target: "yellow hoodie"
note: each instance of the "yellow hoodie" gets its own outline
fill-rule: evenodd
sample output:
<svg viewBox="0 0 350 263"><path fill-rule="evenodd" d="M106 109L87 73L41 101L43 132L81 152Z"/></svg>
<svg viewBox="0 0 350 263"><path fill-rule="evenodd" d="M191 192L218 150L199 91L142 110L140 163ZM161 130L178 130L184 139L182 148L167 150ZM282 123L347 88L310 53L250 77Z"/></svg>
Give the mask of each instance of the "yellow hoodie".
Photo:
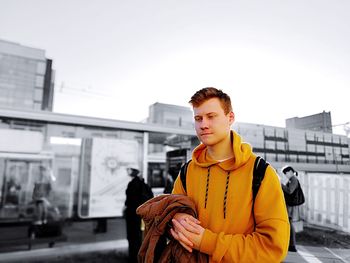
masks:
<svg viewBox="0 0 350 263"><path fill-rule="evenodd" d="M254 211L257 226L254 233L254 223L252 211L252 181L254 161L256 157L253 153L250 145L241 141L241 137L232 130L233 136L233 148L234 158L221 162L211 159L207 154L207 149L205 145L201 144L194 149L191 162L188 167L186 181L187 193L185 192L179 177L175 181L173 193L178 194L187 194L195 203L201 225L205 230L200 246L200 251L209 255L210 262L228 262L259 263L266 262L270 263L281 262L287 254L290 233L288 216L280 182L274 169L269 164L255 200ZM226 184L228 184L227 191L226 206L224 204Z"/></svg>

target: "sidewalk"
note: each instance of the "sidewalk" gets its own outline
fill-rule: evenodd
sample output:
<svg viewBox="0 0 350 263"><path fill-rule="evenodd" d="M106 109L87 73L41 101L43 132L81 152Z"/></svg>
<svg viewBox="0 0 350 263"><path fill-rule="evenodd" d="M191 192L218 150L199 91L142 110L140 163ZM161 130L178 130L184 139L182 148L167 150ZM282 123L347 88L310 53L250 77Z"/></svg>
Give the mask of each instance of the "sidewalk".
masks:
<svg viewBox="0 0 350 263"><path fill-rule="evenodd" d="M73 223L65 226L64 232L67 237L66 241L56 243L53 248L49 248L47 243L33 245L32 250L28 250L26 246L9 247L0 249L0 262L42 263L51 262L57 263L76 262L91 263L89 262L100 263L104 263L115 262L126 263L128 247L126 236L125 223L124 219L112 219L108 221L108 229L107 233L93 234L94 221L73 222ZM313 262L317 263L321 262L350 263L350 249L330 248L323 246L316 247L305 245L297 245L298 253L290 252L284 262L289 263L293 262L302 263ZM6 229L7 231L1 231L0 239L9 238L11 231L14 235L16 231L24 231L19 226L18 228Z"/></svg>
<svg viewBox="0 0 350 263"><path fill-rule="evenodd" d="M300 263L306 263L310 262L315 263L350 263L350 249L330 249L326 247L301 246L300 246L297 245L298 252L290 252L284 262L287 263L295 262Z"/></svg>
<svg viewBox="0 0 350 263"><path fill-rule="evenodd" d="M44 239L38 238L36 242L32 245L32 249L28 251L28 244L23 242L15 245L10 242L1 242L0 249L0 262L62 262L126 262L128 244L127 246L125 220L121 218L116 219L108 219L107 232L95 234L93 231L96 225L95 221L66 222L63 229L63 233L65 237L64 241L57 241L52 248L48 248L49 243L48 239ZM0 241L15 240L21 237L26 237L27 230L27 226L10 226L0 228ZM96 259L91 261L94 257Z"/></svg>
<svg viewBox="0 0 350 263"><path fill-rule="evenodd" d="M108 219L107 232L95 234L93 231L96 225L96 222L91 220L84 221L66 222L63 228L63 234L64 238L54 243L54 248L64 246L76 245L99 242L121 240L126 238L126 231L125 220L121 218L116 219ZM28 250L28 242L26 241L27 237L28 226L22 225L16 226L0 227L0 254L8 252L17 252L21 251L23 252ZM50 238L36 238L34 243L32 246L32 250L47 248L49 244ZM22 240L22 242L14 242L17 240Z"/></svg>
<svg viewBox="0 0 350 263"><path fill-rule="evenodd" d="M92 243L64 246L53 248L46 248L23 252L24 251L5 253L1 253L0 262L6 262L10 263L19 262L24 262L29 263L34 262L38 263L51 262L59 263L74 262L81 262L108 263L110 262L127 263L127 240L123 239L122 240L106 241ZM332 250L322 247L298 246L298 252L290 252L284 262L287 263L303 263L312 262L317 263L321 262L328 263L350 263L350 249L343 249Z"/></svg>
<svg viewBox="0 0 350 263"><path fill-rule="evenodd" d="M100 241L92 243L69 245L60 246L52 248L44 248L24 251L1 253L0 256L0 262L24 262L28 263L33 262L39 263L40 262L90 262L127 262L127 254L128 244L126 239L120 239L122 240L104 241Z"/></svg>

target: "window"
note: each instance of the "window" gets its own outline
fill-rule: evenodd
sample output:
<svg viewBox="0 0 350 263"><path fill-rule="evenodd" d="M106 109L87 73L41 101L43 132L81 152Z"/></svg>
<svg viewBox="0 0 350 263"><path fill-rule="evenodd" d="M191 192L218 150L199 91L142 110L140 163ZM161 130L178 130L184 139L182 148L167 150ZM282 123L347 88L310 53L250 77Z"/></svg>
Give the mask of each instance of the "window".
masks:
<svg viewBox="0 0 350 263"><path fill-rule="evenodd" d="M290 154L289 157L291 162L297 162L297 155L294 154Z"/></svg>
<svg viewBox="0 0 350 263"><path fill-rule="evenodd" d="M35 84L36 87L38 87L42 88L44 85L44 77L40 75L36 75Z"/></svg>
<svg viewBox="0 0 350 263"><path fill-rule="evenodd" d="M323 145L317 145L316 148L316 152L319 153L324 153L325 151L325 149Z"/></svg>
<svg viewBox="0 0 350 263"><path fill-rule="evenodd" d="M43 94L43 90L41 89L37 89L37 87L34 91L34 100L38 102L41 102L42 100Z"/></svg>
<svg viewBox="0 0 350 263"><path fill-rule="evenodd" d="M42 61L41 61L37 63L36 73L43 75L45 74L46 68L46 63Z"/></svg>
<svg viewBox="0 0 350 263"><path fill-rule="evenodd" d="M300 155L298 156L299 162L304 163L308 162L307 161L307 156L305 155Z"/></svg>
<svg viewBox="0 0 350 263"><path fill-rule="evenodd" d="M280 150L285 150L285 143L283 142L277 142L277 149Z"/></svg>
<svg viewBox="0 0 350 263"><path fill-rule="evenodd" d="M278 154L277 157L279 162L283 162L287 160L286 159L285 156L286 158L285 154Z"/></svg>
<svg viewBox="0 0 350 263"><path fill-rule="evenodd" d="M316 156L308 156L308 162L311 163L316 163Z"/></svg>
<svg viewBox="0 0 350 263"><path fill-rule="evenodd" d="M275 142L273 141L266 141L265 143L266 149L275 149Z"/></svg>
<svg viewBox="0 0 350 263"><path fill-rule="evenodd" d="M313 152L313 154L316 150L316 146L311 144L308 144L307 147L307 151L309 152Z"/></svg>

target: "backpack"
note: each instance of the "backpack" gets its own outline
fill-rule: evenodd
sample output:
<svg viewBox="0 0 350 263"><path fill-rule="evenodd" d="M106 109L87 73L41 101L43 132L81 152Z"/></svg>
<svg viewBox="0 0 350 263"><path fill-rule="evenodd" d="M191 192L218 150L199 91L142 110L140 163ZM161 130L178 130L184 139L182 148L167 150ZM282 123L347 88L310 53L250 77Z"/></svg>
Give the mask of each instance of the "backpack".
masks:
<svg viewBox="0 0 350 263"><path fill-rule="evenodd" d="M141 180L141 191L140 198L141 196L140 200L142 204L143 203L154 197L153 191L152 190L150 186L142 179Z"/></svg>
<svg viewBox="0 0 350 263"><path fill-rule="evenodd" d="M254 230L255 232L256 223L254 211L255 198L256 198L258 191L262 181L264 178L266 169L269 164L262 157L258 156L257 156L255 160L253 174L252 188L253 196L252 210L254 223ZM185 192L187 192L186 183L186 177L188 165L192 161L190 160L183 165L182 166L180 170L180 179Z"/></svg>
<svg viewBox="0 0 350 263"><path fill-rule="evenodd" d="M293 193L289 194L283 191L284 193L285 200L287 205L290 206L297 206L301 205L305 203L305 197L299 181L298 179L298 186L294 191ZM289 182L288 183L289 185Z"/></svg>

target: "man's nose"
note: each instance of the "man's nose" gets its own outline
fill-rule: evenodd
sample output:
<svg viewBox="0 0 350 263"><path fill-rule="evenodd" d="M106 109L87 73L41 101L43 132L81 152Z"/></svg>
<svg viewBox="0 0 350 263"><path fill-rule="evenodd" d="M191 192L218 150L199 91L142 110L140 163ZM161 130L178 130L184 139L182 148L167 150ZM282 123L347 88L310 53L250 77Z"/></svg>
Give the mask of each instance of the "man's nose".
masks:
<svg viewBox="0 0 350 263"><path fill-rule="evenodd" d="M207 129L209 126L208 120L205 118L203 118L201 123L200 126L201 129Z"/></svg>

